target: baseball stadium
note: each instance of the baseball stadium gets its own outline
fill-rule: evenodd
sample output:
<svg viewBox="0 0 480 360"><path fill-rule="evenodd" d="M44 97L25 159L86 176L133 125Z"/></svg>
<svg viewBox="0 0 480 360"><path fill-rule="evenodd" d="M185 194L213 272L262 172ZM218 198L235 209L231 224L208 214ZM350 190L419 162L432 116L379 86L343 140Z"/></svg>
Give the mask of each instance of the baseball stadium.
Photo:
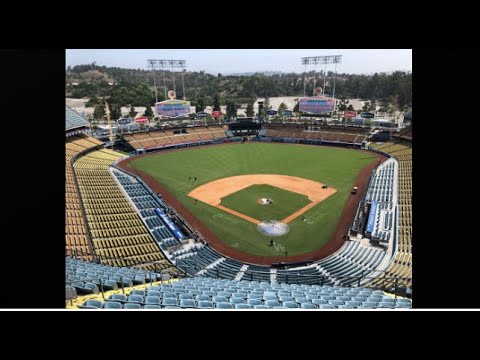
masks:
<svg viewBox="0 0 480 360"><path fill-rule="evenodd" d="M66 231L66 304L67 309L149 309L181 311L203 309L245 310L266 309L314 310L331 309L392 309L399 311L412 308L412 111L404 115L404 127L393 128L317 123L313 119L237 118L218 118L209 123L188 119L165 126L140 126L142 119L120 131L95 132L88 121L67 105L65 110L66 132ZM165 104L172 99L155 104L158 115L165 111ZM108 104L106 114L110 123Z"/></svg>

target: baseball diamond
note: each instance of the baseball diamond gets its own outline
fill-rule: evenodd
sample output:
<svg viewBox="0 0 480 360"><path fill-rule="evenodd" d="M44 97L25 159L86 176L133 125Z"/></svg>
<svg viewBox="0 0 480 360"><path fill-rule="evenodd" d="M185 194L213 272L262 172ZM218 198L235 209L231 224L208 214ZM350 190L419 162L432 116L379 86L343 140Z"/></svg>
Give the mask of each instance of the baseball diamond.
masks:
<svg viewBox="0 0 480 360"><path fill-rule="evenodd" d="M289 233L276 239L288 250L288 259L294 261L323 258L334 252L343 244L345 228L352 222L356 206L355 197L349 193L353 185L360 185L359 190L364 192L367 179L362 180L377 163L377 156L370 152L341 148L286 144L262 143L228 144L175 150L143 155L122 161L119 165L130 172L140 175L151 188L157 191L205 237L212 247L222 253L241 260L262 264L270 264L284 259L284 255L269 246L269 237L257 231L256 224L264 220L278 220L287 221L290 228ZM221 179L246 179L252 175L270 177L271 181L279 181L286 178L304 182L301 190L312 202L302 209L303 213L292 213L281 219L259 219L249 215L239 216L237 211L221 206L221 199L234 192L255 184L254 177L243 185L232 185L236 182ZM208 187L210 193L215 195L208 199L202 195L195 199L195 194L202 194ZM285 185L263 181L264 184L285 188ZM232 219L240 220L238 224L232 226ZM220 186L212 190L216 180ZM328 184L329 188L322 188L322 184ZM342 215L347 207L349 213ZM336 229L342 224L343 230Z"/></svg>

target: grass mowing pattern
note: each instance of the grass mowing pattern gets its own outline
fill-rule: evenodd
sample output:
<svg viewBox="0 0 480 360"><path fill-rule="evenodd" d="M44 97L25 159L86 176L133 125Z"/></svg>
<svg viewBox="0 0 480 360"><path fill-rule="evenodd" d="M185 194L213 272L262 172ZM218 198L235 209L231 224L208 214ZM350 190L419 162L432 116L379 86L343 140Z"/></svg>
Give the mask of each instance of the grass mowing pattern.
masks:
<svg viewBox="0 0 480 360"><path fill-rule="evenodd" d="M304 254L319 248L330 240L342 210L360 170L376 159L367 153L349 149L317 146L302 146L279 144L248 143L194 148L184 151L165 153L137 159L131 162L129 166L150 175L169 190L190 211L228 245L240 251L257 255L272 256L283 256L283 253L276 252L274 248L269 246L271 238L258 232L256 225L201 202L196 203L187 194L196 187L217 179L232 176L251 174L276 174L296 176L328 184L335 188L337 192L305 213L306 223L300 217L289 223L291 230L287 235L274 239L287 248L289 255ZM196 175L197 181L192 180Z"/></svg>
<svg viewBox="0 0 480 360"><path fill-rule="evenodd" d="M281 220L292 214L307 205L311 202L307 196L297 193L268 185L253 185L221 199L221 205L249 216L261 221L266 220ZM273 203L269 205L263 205L256 203L259 198L267 198L271 199Z"/></svg>

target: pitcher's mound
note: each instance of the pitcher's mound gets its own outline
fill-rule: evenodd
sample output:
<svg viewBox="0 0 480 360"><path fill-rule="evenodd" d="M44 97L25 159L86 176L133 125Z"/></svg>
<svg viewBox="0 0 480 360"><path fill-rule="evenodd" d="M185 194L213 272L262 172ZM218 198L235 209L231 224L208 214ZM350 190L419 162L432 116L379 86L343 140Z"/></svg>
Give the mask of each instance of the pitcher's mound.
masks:
<svg viewBox="0 0 480 360"><path fill-rule="evenodd" d="M261 198L257 200L257 203L263 205L269 205L273 203L274 202L270 199L266 198Z"/></svg>
<svg viewBox="0 0 480 360"><path fill-rule="evenodd" d="M258 231L266 235L271 236L281 236L287 234L290 230L290 226L280 221L274 220L266 220L268 221L264 221L257 225L257 227Z"/></svg>

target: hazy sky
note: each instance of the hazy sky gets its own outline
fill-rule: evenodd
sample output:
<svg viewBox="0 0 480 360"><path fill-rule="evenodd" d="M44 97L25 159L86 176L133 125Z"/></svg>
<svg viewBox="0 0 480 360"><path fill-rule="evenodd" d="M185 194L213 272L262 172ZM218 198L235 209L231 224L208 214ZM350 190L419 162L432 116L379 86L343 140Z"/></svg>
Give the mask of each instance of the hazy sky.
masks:
<svg viewBox="0 0 480 360"><path fill-rule="evenodd" d="M147 68L147 59L182 59L186 61L188 71L199 71L204 70L209 73L215 74L220 73L224 74L242 72L268 71L303 72L304 68L301 64L301 57L331 55L342 55L342 63L337 65L337 71L345 73L361 73L388 72L396 70L412 71L412 49L407 49L66 49L66 66L73 66L83 64L90 64L94 62L100 66L113 66L125 68ZM327 71L334 71L334 64L327 65ZM316 70L321 70L320 64ZM313 65L307 69L313 70Z"/></svg>

